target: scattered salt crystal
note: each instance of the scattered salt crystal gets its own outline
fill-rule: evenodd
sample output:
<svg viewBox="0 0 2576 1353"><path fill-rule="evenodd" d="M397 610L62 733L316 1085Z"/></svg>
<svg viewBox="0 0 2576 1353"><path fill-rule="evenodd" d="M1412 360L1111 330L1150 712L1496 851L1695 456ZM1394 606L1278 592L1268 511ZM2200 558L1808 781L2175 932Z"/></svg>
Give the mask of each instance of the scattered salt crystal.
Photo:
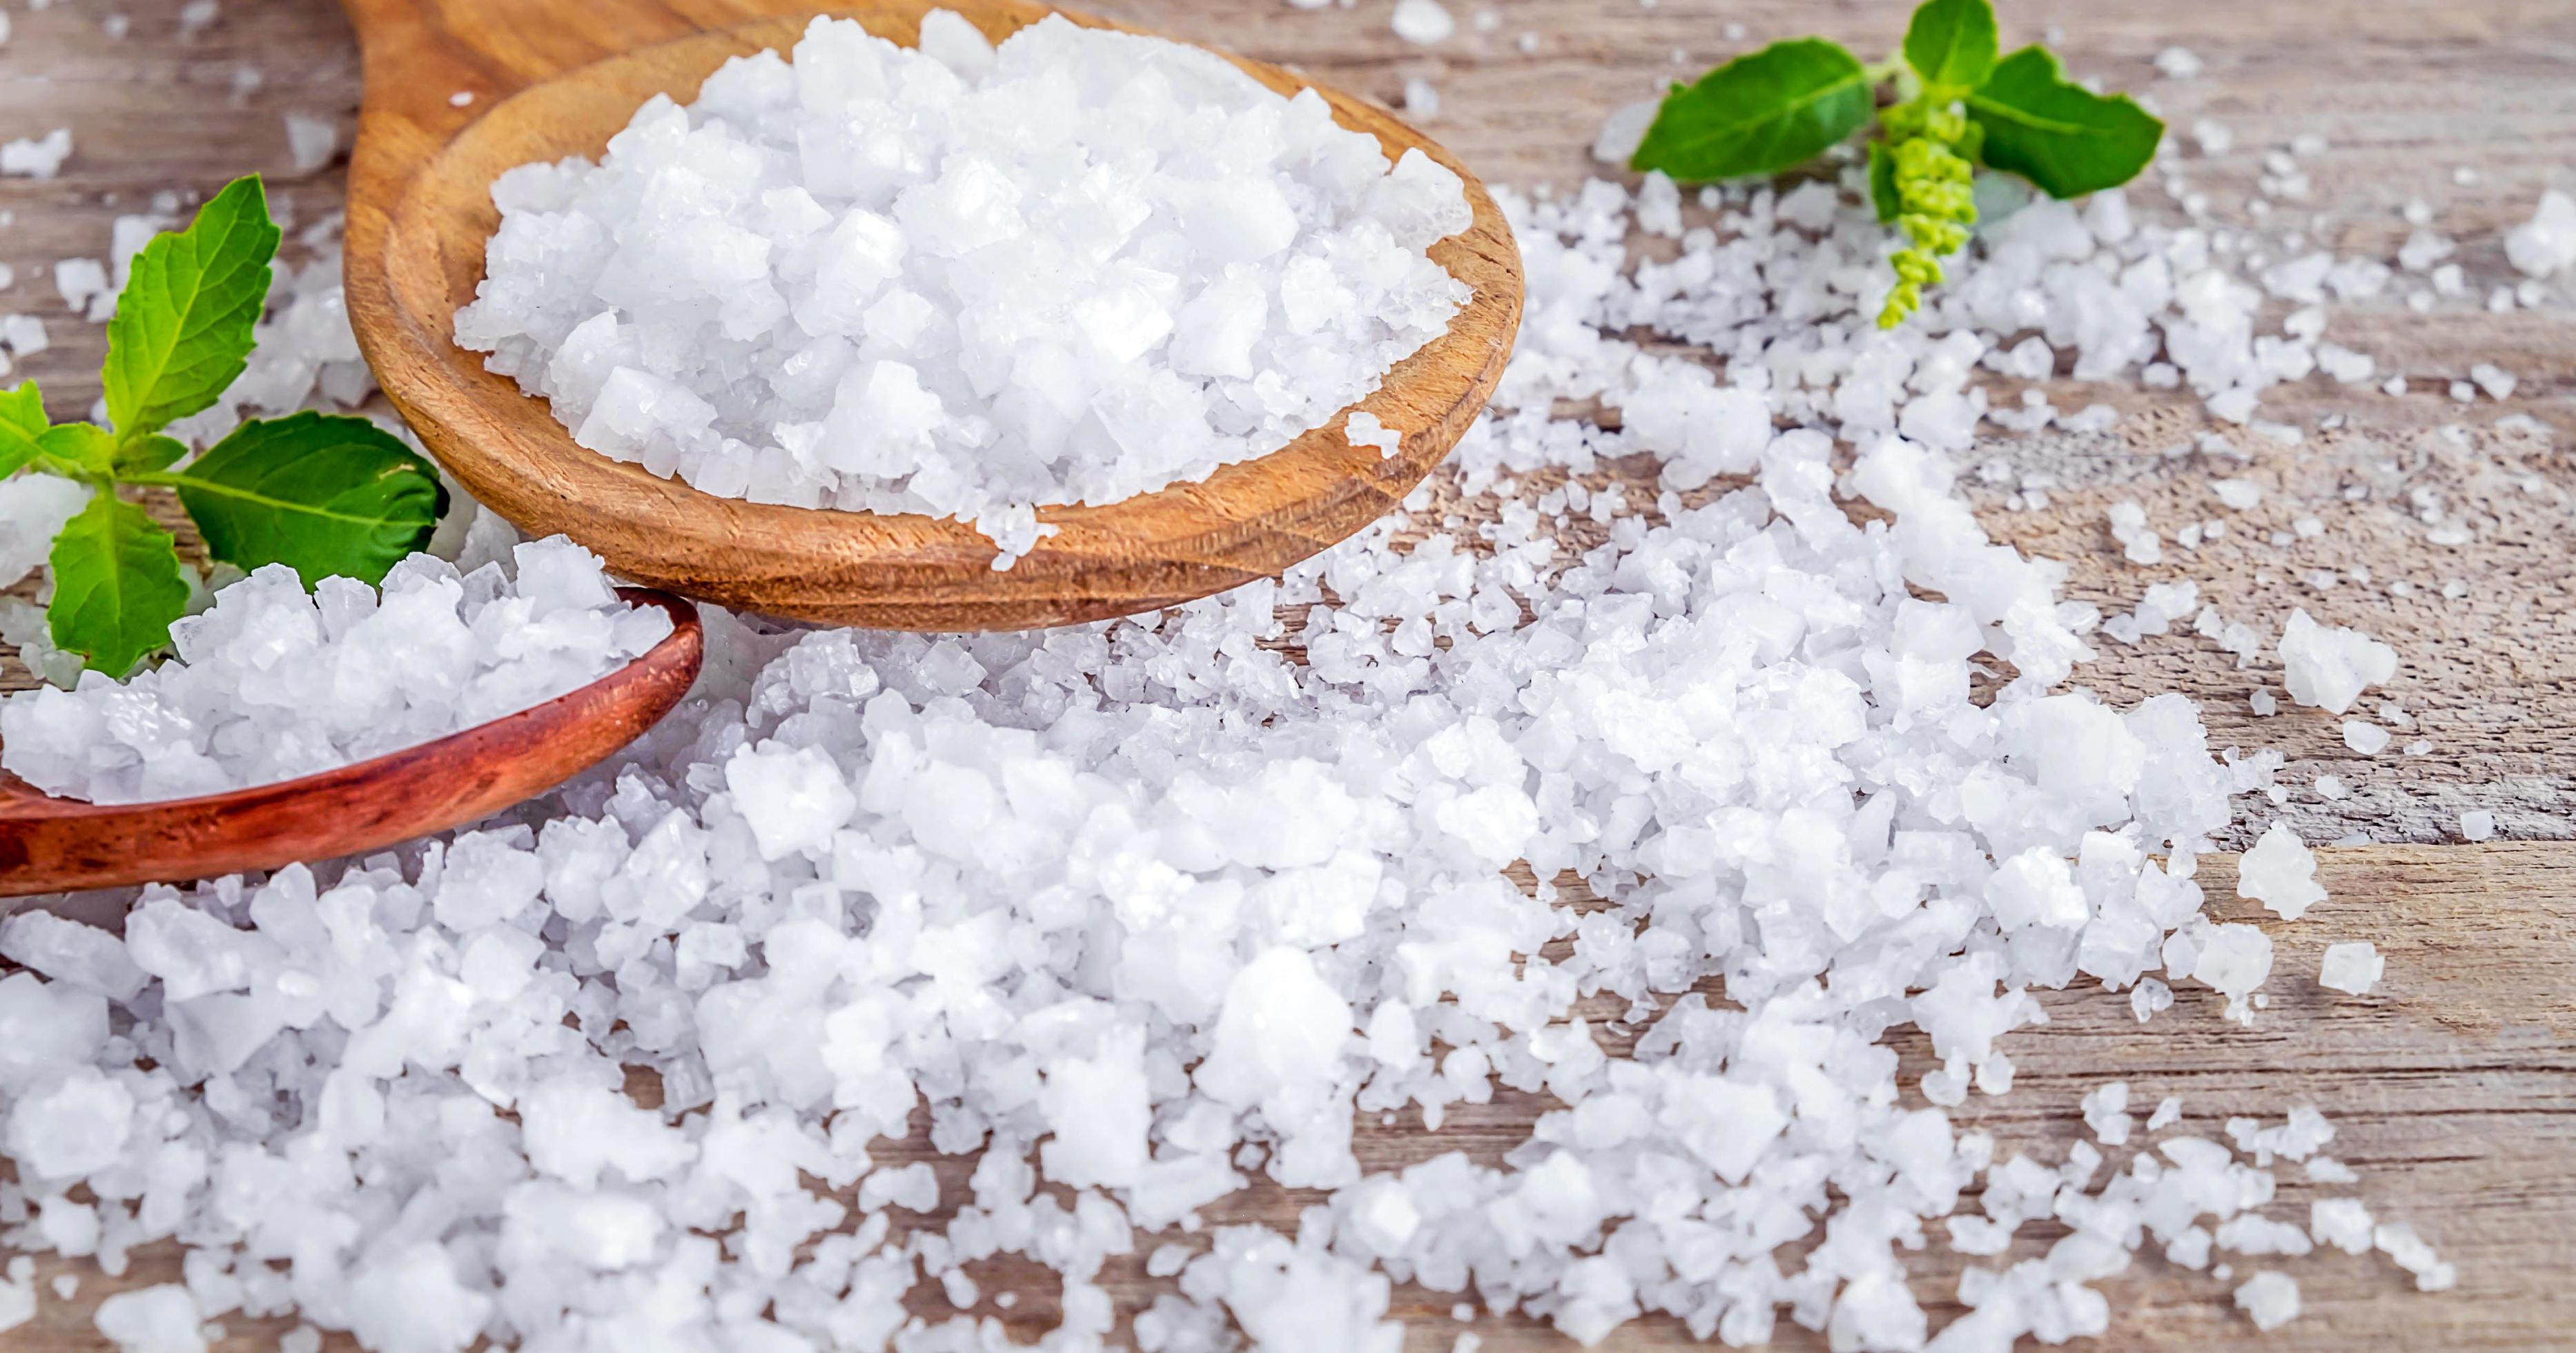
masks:
<svg viewBox="0 0 2576 1353"><path fill-rule="evenodd" d="M2359 1200L2345 1198L2315 1199L2311 1204L2309 1230L2318 1242L2354 1255L2368 1253L2373 1246L2373 1220L2367 1209Z"/></svg>
<svg viewBox="0 0 2576 1353"><path fill-rule="evenodd" d="M2086 1094L2081 1101L2082 1112L2088 1126L2103 1145L2118 1146L2126 1143L2131 1135L2132 1117L2126 1111L2129 1090L2124 1082L2112 1082Z"/></svg>
<svg viewBox="0 0 2576 1353"><path fill-rule="evenodd" d="M2351 627L2320 627L2304 609L2294 609L2283 631L2278 651L2284 667L2284 683L2294 701L2340 714L2349 710L2365 688L2386 683L2395 675L2398 664L2394 650Z"/></svg>
<svg viewBox="0 0 2576 1353"><path fill-rule="evenodd" d="M2323 956L2319 980L2321 986L2355 995L2364 995L2380 980L2384 972L2385 961L2370 942L2349 942L2330 945Z"/></svg>
<svg viewBox="0 0 2576 1353"><path fill-rule="evenodd" d="M126 1353L202 1353L207 1348L197 1308L187 1286L164 1284L111 1294L100 1303L93 1316L96 1329Z"/></svg>
<svg viewBox="0 0 2576 1353"><path fill-rule="evenodd" d="M2344 720L2341 730L2344 742L2353 751L2365 756L2375 756L2389 745L2393 735L2386 729L2363 720Z"/></svg>
<svg viewBox="0 0 2576 1353"><path fill-rule="evenodd" d="M2315 863L2313 855L2288 824L2276 822L2259 838L2255 846L2240 857L2237 890L2239 896L2256 900L2285 920L2298 920L2309 907L2326 897L2325 890L2314 881Z"/></svg>
<svg viewBox="0 0 2576 1353"><path fill-rule="evenodd" d="M219 0L188 0L179 10L178 20L180 33L184 37L192 37L212 26L219 17Z"/></svg>
<svg viewBox="0 0 2576 1353"><path fill-rule="evenodd" d="M0 1333L15 1329L33 1320L38 1310L38 1297L31 1275L10 1274L5 1280L0 1280Z"/></svg>
<svg viewBox="0 0 2576 1353"><path fill-rule="evenodd" d="M2533 278L2547 278L2576 264L2576 198L2554 188L2543 193L2531 218L2506 233L2505 248L2508 259L2515 268Z"/></svg>
<svg viewBox="0 0 2576 1353"><path fill-rule="evenodd" d="M2448 1290L2457 1283L2454 1265L2439 1260L2432 1246L2424 1242L2412 1226L2402 1223L2383 1223L2373 1229L2374 1246L2389 1255L2392 1261L2415 1277L2418 1289L2424 1291Z"/></svg>
<svg viewBox="0 0 2576 1353"><path fill-rule="evenodd" d="M2161 536L2146 527L2147 518L2143 506L2133 500L2113 504L2108 511L2110 529L2115 541L2123 546L2124 557L2130 562L2141 565L2154 565L2162 561Z"/></svg>
<svg viewBox="0 0 2576 1353"><path fill-rule="evenodd" d="M1383 457L1392 459L1401 453L1402 434L1384 424L1375 416L1365 411L1354 411L1346 420L1344 436L1354 448L1375 448Z"/></svg>
<svg viewBox="0 0 2576 1353"><path fill-rule="evenodd" d="M2258 1330L2269 1332L2296 1318L2300 1312L2299 1290L2294 1280L2276 1271L2260 1271L2234 1291L2234 1303L2246 1313Z"/></svg>
<svg viewBox="0 0 2576 1353"><path fill-rule="evenodd" d="M2491 363L2478 363L2471 368L2470 375L2472 381L2491 398L2500 401L2510 399L2517 385L2517 378Z"/></svg>
<svg viewBox="0 0 2576 1353"><path fill-rule="evenodd" d="M2152 1132L2161 1130L2180 1120L2181 1112L2181 1099L2176 1096L2167 1096L2161 1100L2145 1124L2145 1130Z"/></svg>
<svg viewBox="0 0 2576 1353"><path fill-rule="evenodd" d="M39 138L18 138L0 145L0 175L19 176L43 180L54 179L72 150L72 137L68 128L56 128Z"/></svg>
<svg viewBox="0 0 2576 1353"><path fill-rule="evenodd" d="M2239 511L2250 510L2262 500L2262 488L2252 481L2241 479L2219 479L2211 482L2211 488L2216 497L2228 508Z"/></svg>
<svg viewBox="0 0 2576 1353"><path fill-rule="evenodd" d="M1405 41L1420 44L1434 44L1445 41L1455 33L1455 21L1440 0L1398 0L1393 9L1392 28L1396 35Z"/></svg>
<svg viewBox="0 0 2576 1353"><path fill-rule="evenodd" d="M2204 61L2188 49L2178 46L2170 46L2157 53L2153 63L2156 69L2169 78L2177 80L2188 80L2198 77L2206 67Z"/></svg>
<svg viewBox="0 0 2576 1353"><path fill-rule="evenodd" d="M85 314L94 301L113 296L106 266L94 258L72 258L56 262L53 272L58 293L66 306L76 314Z"/></svg>
<svg viewBox="0 0 2576 1353"><path fill-rule="evenodd" d="M448 101L451 107L464 108L469 106L475 101L475 96L472 91L460 90L451 94Z"/></svg>
<svg viewBox="0 0 2576 1353"><path fill-rule="evenodd" d="M2491 810L2467 810L2460 815L2459 830L2464 839L2473 842L2482 842L2493 838L2496 831L2496 816Z"/></svg>
<svg viewBox="0 0 2576 1353"><path fill-rule="evenodd" d="M1440 97L1437 89L1430 81L1417 77L1406 79L1403 88L1403 107L1409 116L1426 121L1437 118L1440 111Z"/></svg>
<svg viewBox="0 0 2576 1353"><path fill-rule="evenodd" d="M476 300L457 314L457 341L541 397L583 446L715 493L797 506L925 513L968 521L995 540L1003 567L1041 539L1035 505L1119 500L1277 449L1373 390L1393 363L1444 331L1466 290L1424 251L1472 222L1460 177L1415 150L1390 164L1374 138L1340 127L1313 92L1283 98L1212 54L1159 39L1080 28L1056 17L1021 29L995 49L944 10L926 18L922 51L893 46L846 19L816 19L793 51L736 58L708 79L693 106L653 99L610 144L602 162L521 165L492 186L500 217Z"/></svg>
<svg viewBox="0 0 2576 1353"><path fill-rule="evenodd" d="M1661 107L1661 99L1657 98L1626 104L1613 111L1604 121L1592 144L1590 153L1596 161L1624 169L1630 163Z"/></svg>

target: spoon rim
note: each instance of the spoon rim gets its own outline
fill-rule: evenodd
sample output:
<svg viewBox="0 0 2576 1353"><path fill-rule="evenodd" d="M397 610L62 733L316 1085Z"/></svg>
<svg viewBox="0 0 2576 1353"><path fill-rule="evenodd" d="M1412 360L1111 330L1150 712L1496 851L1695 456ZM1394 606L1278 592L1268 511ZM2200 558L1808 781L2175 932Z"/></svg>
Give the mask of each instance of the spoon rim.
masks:
<svg viewBox="0 0 2576 1353"><path fill-rule="evenodd" d="M189 797L104 804L45 793L12 773L0 769L0 899L210 877L252 869L275 869L297 860L339 858L367 853L465 825L551 790L604 760L651 729L686 697L704 663L704 630L697 608L689 600L654 589L621 585L616 591L632 605L656 605L672 617L673 630L650 648L614 669L557 696L522 709L361 760L295 777ZM275 864L238 864L241 859L273 857L253 843L222 853L204 873L188 862L177 872L139 860L124 868L70 868L81 881L30 886L30 873L60 880L66 867L32 857L28 833L94 827L104 822L159 823L165 836L212 829L223 821L314 803L349 800L359 788L425 780L442 766L477 767L521 747L572 745L559 735L565 728L601 728L613 722L634 725L592 755L587 750L559 775L549 768L532 771L544 784L530 784L528 771L545 763L527 756L504 760L480 792L430 810L395 836L369 832L360 843L320 853L301 847L274 852ZM617 699L635 688L647 691L642 703L625 709Z"/></svg>
<svg viewBox="0 0 2576 1353"><path fill-rule="evenodd" d="M922 630L1033 628L1149 611L1268 576L1343 539L1394 508L1455 446L1496 386L1516 334L1526 286L1508 222L1484 185L1439 144L1376 106L1282 68L1201 46L1281 94L1313 88L1343 128L1374 136L1390 160L1416 148L1459 176L1474 216L1468 228L1431 246L1429 256L1472 294L1437 336L1390 367L1373 390L1286 444L1190 480L1112 502L1039 506L1038 522L1057 529L1006 570L993 569L996 546L966 522L923 514L798 507L717 495L579 446L549 406L454 342L454 316L484 277L485 249L498 220L490 180L518 164L597 152L651 91L686 99L729 56L785 48L814 16L853 17L898 42L929 0L882 0L861 10L798 9L648 44L565 70L483 104L418 159L377 220L363 217L354 191L347 276L351 315L385 392L466 489L529 532L570 534L628 577L730 607L820 622ZM1146 32L1072 11L1001 1L970 8L1009 32L1050 15L1115 32ZM1342 427L1363 410L1403 435L1398 456L1350 445ZM374 148L362 121L360 155L371 165L398 152Z"/></svg>

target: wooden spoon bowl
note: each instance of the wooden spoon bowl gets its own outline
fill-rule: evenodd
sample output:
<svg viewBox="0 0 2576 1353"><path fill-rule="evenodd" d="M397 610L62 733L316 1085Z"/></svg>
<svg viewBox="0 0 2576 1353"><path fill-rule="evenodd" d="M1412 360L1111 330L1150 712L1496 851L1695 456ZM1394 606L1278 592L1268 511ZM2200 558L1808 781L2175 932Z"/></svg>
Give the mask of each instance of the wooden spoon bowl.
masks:
<svg viewBox="0 0 2576 1353"><path fill-rule="evenodd" d="M419 745L309 776L215 795L106 806L49 796L0 771L0 898L156 882L177 882L363 853L469 823L547 791L618 750L653 726L691 687L703 662L703 632L694 606L661 592L622 587L629 602L660 606L674 619L673 633L619 670L544 704Z"/></svg>
<svg viewBox="0 0 2576 1353"><path fill-rule="evenodd" d="M385 391L442 464L479 500L532 534L566 533L625 576L734 608L836 624L927 630L1023 629L1147 611L1276 574L1390 511L1463 434L1502 375L1524 301L1520 261L1504 218L1483 186L1443 149L1377 108L1269 64L1226 58L1282 93L1314 86L1343 126L1375 135L1391 158L1416 147L1462 177L1475 215L1472 227L1429 252L1474 294L1443 335L1393 369L1377 392L1277 452L1112 505L1041 507L1038 520L1059 528L1007 571L993 570L994 545L963 523L924 516L794 508L714 496L578 447L548 408L453 342L454 312L472 299L499 216L488 191L498 174L523 163L597 154L651 95L692 100L702 80L730 57L793 46L817 6L770 0L344 0L363 45L365 93L350 183L345 269L349 317ZM866 0L829 9L908 46L928 10L952 8L995 40L1057 11L1021 0ZM1342 418L1364 409L1403 435L1396 457L1346 443ZM1077 24L1123 27L1065 11Z"/></svg>

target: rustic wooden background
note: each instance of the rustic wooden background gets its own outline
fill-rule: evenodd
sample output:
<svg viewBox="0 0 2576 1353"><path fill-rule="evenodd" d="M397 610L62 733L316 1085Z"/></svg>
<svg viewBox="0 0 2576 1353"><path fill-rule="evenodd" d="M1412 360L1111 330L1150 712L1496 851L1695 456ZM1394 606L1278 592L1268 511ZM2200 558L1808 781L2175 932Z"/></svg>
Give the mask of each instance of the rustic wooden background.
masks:
<svg viewBox="0 0 2576 1353"><path fill-rule="evenodd" d="M2294 1263L2307 1314L2260 1339L2213 1280L2149 1259L2111 1283L2114 1348L2576 1348L2576 845L2576 714L2575 514L2576 328L2563 283L2546 308L2493 314L2459 299L2418 315L2403 304L2410 277L2377 302L2336 308L2328 335L2410 378L2403 397L2309 381L2271 394L2263 416L2301 422L2344 413L2349 425L2290 450L2239 437L2252 465L2165 453L2205 428L2192 401L2128 386L2045 383L2059 409L2107 401L2130 415L2110 434L1995 437L1978 456L2055 477L2045 509L2020 512L1986 491L1984 519L1999 538L2073 563L2070 592L2124 612L2151 582L2193 578L2226 613L2272 632L2293 604L2394 643L2405 667L2385 694L2418 717L2429 755L2356 757L2315 710L2256 719L2244 697L2279 678L2268 659L2247 671L2187 633L2105 650L2083 678L2117 702L2175 688L2201 699L2216 742L2287 753L2288 816L2314 841L2361 833L2377 843L2324 853L2329 902L2287 926L2234 902L2225 860L2204 871L2221 915L2265 922L2278 947L2270 1008L2249 1031L2224 1025L2198 988L2143 1031L2098 990L2050 994L2051 1025L2016 1036L2016 1090L1962 1111L2007 1144L2054 1156L2080 1132L2074 1103L2092 1085L2126 1078L2141 1109L2179 1093L2192 1131L2310 1101L2338 1124L2333 1153L2364 1173L2359 1193L2382 1219L2411 1221L2461 1268L2457 1291L2421 1296L2384 1261L2329 1254ZM2315 190L2265 221L2344 253L2393 259L2418 197L2459 246L2472 298L2512 278L2499 239L2549 185L2576 189L2576 7L2559 0L2163 0L2004 0L2007 43L2049 36L2079 73L2145 93L2178 129L2215 117L2236 134L2227 154L2183 153L2178 166L2223 222L2245 226L2265 153L2312 133L2328 148L2301 160ZM295 173L281 115L353 116L358 92L354 47L332 0L226 0L214 26L183 36L175 0L60 0L42 12L19 11L0 57L0 139L69 125L77 150L58 181L0 180L0 258L17 269L0 308L45 316L56 347L24 364L66 416L93 400L103 332L67 316L50 283L53 259L106 253L109 221L168 187L204 192L256 168L301 221L336 209L340 166ZM1424 125L1494 183L1575 182L1595 171L1584 152L1604 112L1732 53L1778 37L1823 31L1871 52L1894 44L1906 6L1885 0L1451 0L1460 34L1434 49L1395 40L1384 0L1307 12L1274 0L1098 0L1117 17L1284 63L1393 104L1409 76L1433 81L1443 109ZM1363 1127L1363 1158L1382 1168L1461 1148L1491 1160L1520 1140L1539 1103L1508 1096L1436 1133ZM87 1313L109 1289L176 1278L176 1256L157 1251L114 1280L83 1264L75 1301L51 1301L0 1348L103 1348ZM2183 522L2227 515L2230 540L2143 570L2121 563L2102 526L2107 504L2136 497L2169 539ZM1399 1290L1411 1350L1440 1350L1471 1328L1494 1350L1566 1346L1549 1331L1502 1318L1454 1325L1448 1295ZM985 1274L986 1305L1025 1340L1053 1323L1052 1276L1008 1267ZM2388 981L2367 999L2321 991L2312 980L2324 945L2370 938L2388 955ZM2454 404L2443 391L2482 361L2520 378L2512 400ZM1235 1199L1223 1218L1289 1225L1307 1198L1273 1189ZM2272 490L2252 513L2220 513L2205 485L2216 474L2247 474ZM2432 544L2409 495L2425 488L2472 531L2466 545ZM1916 1291L1935 1310L1954 1309L1955 1257L1922 1258ZM1616 1348L1682 1347L1686 1332L1652 1320L1613 1336ZM2468 807L2496 811L2506 842L2460 845L2457 818ZM2151 60L2176 44L2207 62L2198 79L2164 80ZM232 1321L225 1348L267 1348L283 1325ZM2303 1221L2311 1188L2288 1177L2272 1214ZM2306 514L2327 532L2281 549L2265 538ZM2304 578L2358 565L2373 576L2318 592ZM1139 1262L1118 1271L1121 1300L1150 1300ZM2171 210L2153 175L2136 190L2142 209ZM2350 796L2327 800L2311 788L2321 772L2341 776ZM1899 1040L1912 1076L1929 1062L1921 1042ZM1005 1314L988 1295L1012 1286L1025 1298ZM2520 412L2546 431L2495 428ZM1784 1322L1784 1345L1822 1347ZM965 1163L938 1161L955 1194Z"/></svg>

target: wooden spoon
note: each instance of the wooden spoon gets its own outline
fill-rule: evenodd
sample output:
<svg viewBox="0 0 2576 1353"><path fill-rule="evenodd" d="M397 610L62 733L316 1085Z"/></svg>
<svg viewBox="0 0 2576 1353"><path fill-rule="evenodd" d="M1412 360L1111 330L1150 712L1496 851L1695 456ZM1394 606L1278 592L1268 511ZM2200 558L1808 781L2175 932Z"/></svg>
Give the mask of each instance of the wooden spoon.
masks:
<svg viewBox="0 0 2576 1353"><path fill-rule="evenodd" d="M349 315L381 385L436 457L476 497L531 534L563 533L597 552L616 573L730 607L829 623L924 630L1022 629L1148 611L1277 573L1390 511L1463 434L1499 379L1518 327L1524 291L1519 257L1503 217L1481 184L1442 149L1379 109L1271 65L1228 57L1260 82L1284 92L1315 86L1344 126L1375 135L1391 157L1416 147L1464 178L1475 222L1429 252L1475 293L1444 335L1398 366L1358 405L1403 435L1395 458L1344 441L1341 416L1270 455L1221 468L1207 479L1108 505L1040 508L1039 520L1060 528L1008 571L994 571L992 543L961 523L922 516L801 509L716 497L578 447L547 408L452 342L454 311L472 299L498 215L488 189L499 173L523 163L597 154L649 96L692 100L701 81L731 56L792 47L818 6L787 0L343 0L362 42L365 92L350 178L345 261ZM895 43L914 44L926 12L949 7L996 40L1055 11L1023 0L855 0L833 8ZM1066 11L1077 24L1122 27Z"/></svg>
<svg viewBox="0 0 2576 1353"><path fill-rule="evenodd" d="M697 612L689 603L660 592L622 587L630 602L661 606L674 620L673 634L620 669L550 702L426 743L299 779L207 796L124 805L101 805L46 796L14 776L0 773L0 898L153 882L176 882L363 853L474 821L551 789L642 735L686 694L702 665L703 639Z"/></svg>

